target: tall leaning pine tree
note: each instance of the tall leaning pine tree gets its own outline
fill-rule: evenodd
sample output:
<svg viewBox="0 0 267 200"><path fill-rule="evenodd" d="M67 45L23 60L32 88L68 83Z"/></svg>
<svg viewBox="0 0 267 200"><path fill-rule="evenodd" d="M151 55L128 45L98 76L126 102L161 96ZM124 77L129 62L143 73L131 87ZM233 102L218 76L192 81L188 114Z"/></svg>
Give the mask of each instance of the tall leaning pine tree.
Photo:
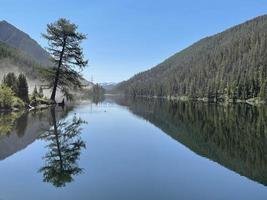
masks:
<svg viewBox="0 0 267 200"><path fill-rule="evenodd" d="M48 50L52 57L55 66L51 69L46 70L44 74L45 78L49 81L48 87L52 89L52 91L50 99L54 101L56 96L57 89L60 89L63 94L68 98L72 97L69 92L70 89L76 87L82 87L81 81L82 79L80 73L83 69L87 65L88 61L84 59L83 50L80 45L82 41L86 39L86 37L84 34L77 32L77 26L66 19L62 18L57 21L53 23L47 25L47 32L44 34L42 34L44 38L48 40Z"/></svg>

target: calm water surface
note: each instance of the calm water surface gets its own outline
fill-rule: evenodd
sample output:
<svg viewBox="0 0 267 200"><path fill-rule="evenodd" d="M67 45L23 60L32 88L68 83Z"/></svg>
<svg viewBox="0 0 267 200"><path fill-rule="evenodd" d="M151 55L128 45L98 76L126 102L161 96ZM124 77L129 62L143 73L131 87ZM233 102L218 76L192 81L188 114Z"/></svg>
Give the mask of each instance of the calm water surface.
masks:
<svg viewBox="0 0 267 200"><path fill-rule="evenodd" d="M51 199L78 200L150 200L202 199L223 200L229 199L258 200L267 199L267 144L267 109L254 107L247 105L226 106L196 103L177 103L160 100L138 99L134 100L117 99L107 100L98 104L87 103L62 109L58 108L28 113L0 114L0 200L34 199L43 200Z"/></svg>

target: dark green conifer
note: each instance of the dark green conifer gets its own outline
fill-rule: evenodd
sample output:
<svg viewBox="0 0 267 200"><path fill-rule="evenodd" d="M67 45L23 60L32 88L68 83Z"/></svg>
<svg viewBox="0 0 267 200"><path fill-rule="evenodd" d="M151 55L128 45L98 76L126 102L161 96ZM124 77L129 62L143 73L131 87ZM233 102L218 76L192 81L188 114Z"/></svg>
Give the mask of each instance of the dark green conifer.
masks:
<svg viewBox="0 0 267 200"><path fill-rule="evenodd" d="M17 96L23 100L25 102L29 102L28 89L28 85L27 80L24 74L21 73L21 75L20 73L17 79Z"/></svg>

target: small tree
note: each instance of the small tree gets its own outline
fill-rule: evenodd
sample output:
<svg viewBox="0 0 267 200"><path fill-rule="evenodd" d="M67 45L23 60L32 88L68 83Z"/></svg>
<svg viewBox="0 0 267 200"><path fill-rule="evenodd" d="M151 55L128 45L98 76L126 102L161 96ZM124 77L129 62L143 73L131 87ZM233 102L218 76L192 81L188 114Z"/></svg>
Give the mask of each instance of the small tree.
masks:
<svg viewBox="0 0 267 200"><path fill-rule="evenodd" d="M38 96L38 91L36 86L36 84L32 93L32 99L36 99L39 95Z"/></svg>
<svg viewBox="0 0 267 200"><path fill-rule="evenodd" d="M52 89L52 93L50 99L55 101L56 94L58 87L67 97L69 94L69 88L76 86L81 87L81 78L80 71L87 65L88 61L84 59L82 47L81 49L80 44L87 37L83 34L77 32L77 25L73 24L69 20L61 18L57 21L53 23L47 25L47 33L42 36L48 40L48 50L52 57L56 67L48 70L44 73L45 79L49 81L48 87Z"/></svg>
<svg viewBox="0 0 267 200"><path fill-rule="evenodd" d="M12 103L14 98L14 93L11 88L3 84L4 85L0 85L0 108L10 109L12 107Z"/></svg>
<svg viewBox="0 0 267 200"><path fill-rule="evenodd" d="M28 89L28 85L27 80L24 74L19 74L17 81L17 96L25 102L29 102Z"/></svg>

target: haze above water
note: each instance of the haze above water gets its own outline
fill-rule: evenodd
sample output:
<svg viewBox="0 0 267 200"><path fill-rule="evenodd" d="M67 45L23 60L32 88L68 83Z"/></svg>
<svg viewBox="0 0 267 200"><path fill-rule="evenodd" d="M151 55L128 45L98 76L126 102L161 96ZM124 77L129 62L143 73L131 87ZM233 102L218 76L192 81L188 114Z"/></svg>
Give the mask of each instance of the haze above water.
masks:
<svg viewBox="0 0 267 200"><path fill-rule="evenodd" d="M151 99L107 99L103 102L97 104L89 102L69 107L52 109L29 113L1 114L0 119L0 176L1 200L30 199L45 200L49 199L110 200L144 200L151 199L155 200L194 199L267 199L267 135L266 130L267 108L258 108L247 105L226 106L210 104L173 102Z"/></svg>

